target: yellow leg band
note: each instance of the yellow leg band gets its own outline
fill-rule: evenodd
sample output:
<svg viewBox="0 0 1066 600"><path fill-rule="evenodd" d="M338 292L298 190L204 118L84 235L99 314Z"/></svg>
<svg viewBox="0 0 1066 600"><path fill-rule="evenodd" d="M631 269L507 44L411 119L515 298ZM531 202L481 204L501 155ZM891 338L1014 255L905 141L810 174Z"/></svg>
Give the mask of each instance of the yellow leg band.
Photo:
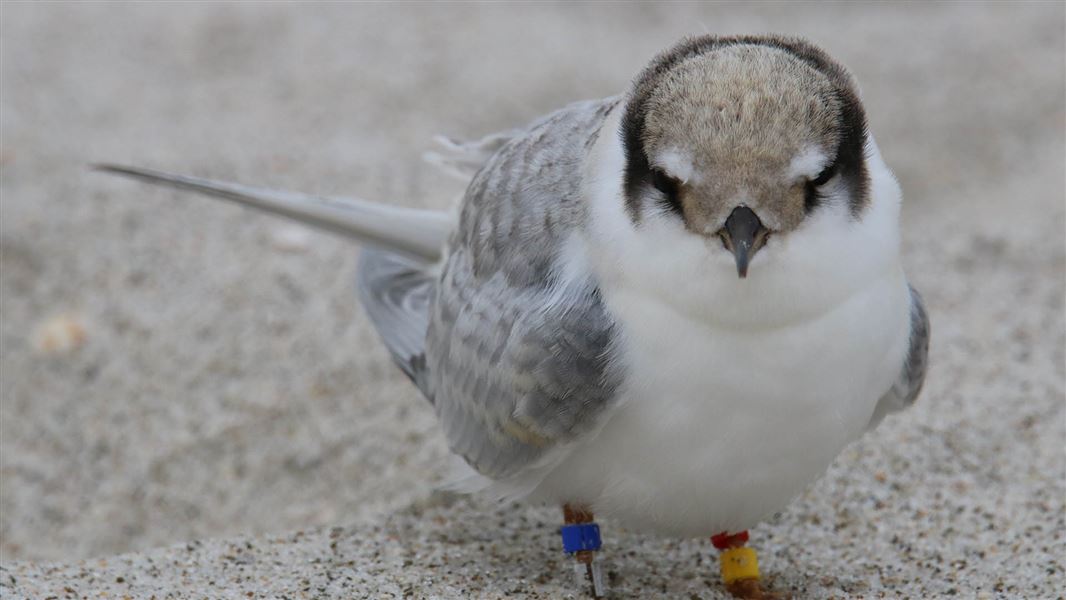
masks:
<svg viewBox="0 0 1066 600"><path fill-rule="evenodd" d="M730 584L739 580L759 578L759 572L757 556L755 550L749 547L732 548L722 551L720 555L720 563L722 576L725 583Z"/></svg>

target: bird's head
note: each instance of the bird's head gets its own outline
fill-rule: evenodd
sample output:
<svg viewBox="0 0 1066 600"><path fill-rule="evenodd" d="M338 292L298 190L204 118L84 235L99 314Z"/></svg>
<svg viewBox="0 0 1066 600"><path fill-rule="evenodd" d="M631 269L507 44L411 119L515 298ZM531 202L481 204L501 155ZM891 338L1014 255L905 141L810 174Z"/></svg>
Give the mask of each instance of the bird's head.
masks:
<svg viewBox="0 0 1066 600"><path fill-rule="evenodd" d="M733 38L706 37L687 40L656 58L638 77L627 100L621 126L625 160L623 191L627 214L638 225L647 220L674 219L690 234L703 237L722 252L732 253L739 278L747 276L750 261L765 247L787 237L817 211L837 209L858 218L868 202L868 173L864 150L867 137L864 112L851 75L827 54L807 42L793 38L756 36Z"/></svg>

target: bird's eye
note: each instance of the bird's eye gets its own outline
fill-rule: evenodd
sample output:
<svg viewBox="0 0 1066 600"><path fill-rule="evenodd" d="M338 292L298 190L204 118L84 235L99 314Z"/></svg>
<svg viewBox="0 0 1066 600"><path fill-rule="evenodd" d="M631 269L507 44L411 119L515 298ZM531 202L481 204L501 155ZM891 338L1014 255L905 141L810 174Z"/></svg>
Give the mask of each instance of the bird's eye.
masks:
<svg viewBox="0 0 1066 600"><path fill-rule="evenodd" d="M671 177L659 169L652 169L651 174L652 185L663 194L663 198L662 202L671 210L680 214L682 213L682 207L680 201L679 194L680 182L675 178Z"/></svg>
<svg viewBox="0 0 1066 600"><path fill-rule="evenodd" d="M824 185L836 174L837 166L835 163L828 166L813 180L809 183L817 187Z"/></svg>
<svg viewBox="0 0 1066 600"><path fill-rule="evenodd" d="M824 198L820 188L835 176L837 169L837 164L833 163L825 168L815 179L807 181L805 187L805 209L808 213L818 206Z"/></svg>

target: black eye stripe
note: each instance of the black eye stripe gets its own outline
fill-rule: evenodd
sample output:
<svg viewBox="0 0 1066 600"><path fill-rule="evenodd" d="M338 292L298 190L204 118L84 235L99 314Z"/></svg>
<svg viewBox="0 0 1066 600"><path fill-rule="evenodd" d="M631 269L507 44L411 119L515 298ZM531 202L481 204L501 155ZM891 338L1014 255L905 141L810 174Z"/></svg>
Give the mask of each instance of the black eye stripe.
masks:
<svg viewBox="0 0 1066 600"><path fill-rule="evenodd" d="M651 173L652 177L652 184L656 189L665 194L671 194L676 193L677 181L664 173L661 169L652 169Z"/></svg>
<svg viewBox="0 0 1066 600"><path fill-rule="evenodd" d="M804 194L804 206L805 212L809 213L818 206L820 205L824 197L818 186L812 181L808 181L805 185Z"/></svg>
<svg viewBox="0 0 1066 600"><path fill-rule="evenodd" d="M679 214L683 214L682 208L679 197L680 181L668 175L660 169L654 168L651 171L651 182L654 188L663 194L663 203L673 211Z"/></svg>

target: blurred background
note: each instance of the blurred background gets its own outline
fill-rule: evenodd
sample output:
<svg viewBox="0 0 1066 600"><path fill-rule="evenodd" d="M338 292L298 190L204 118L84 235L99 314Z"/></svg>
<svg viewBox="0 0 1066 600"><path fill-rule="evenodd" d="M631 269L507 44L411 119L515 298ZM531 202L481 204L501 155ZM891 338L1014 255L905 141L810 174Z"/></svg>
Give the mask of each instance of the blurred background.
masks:
<svg viewBox="0 0 1066 600"><path fill-rule="evenodd" d="M851 68L861 85L872 131L904 187L904 256L912 280L929 302L934 330L932 372L917 408L890 420L843 460L902 479L924 482L897 494L933 500L977 491L1009 534L1043 522L1046 553L1061 550L1064 418L1064 224L1064 16L1062 2L880 4L402 4L392 5L3 3L0 33L0 560L68 560L137 550L178 541L369 521L431 493L449 460L431 409L389 362L352 293L356 249L343 241L240 208L91 173L86 165L103 160L323 194L349 195L413 206L448 207L464 187L420 161L435 133L470 138L524 123L571 101L619 93L652 56L687 34L785 32L809 37ZM816 488L805 502L834 502L827 488Z"/></svg>

